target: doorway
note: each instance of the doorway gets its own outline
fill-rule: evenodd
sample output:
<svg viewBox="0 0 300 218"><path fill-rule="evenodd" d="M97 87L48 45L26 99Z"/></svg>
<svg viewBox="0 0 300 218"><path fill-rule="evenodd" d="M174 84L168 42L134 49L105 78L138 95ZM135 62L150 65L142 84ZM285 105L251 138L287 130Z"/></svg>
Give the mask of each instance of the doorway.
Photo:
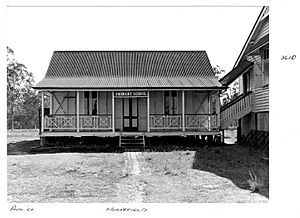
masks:
<svg viewBox="0 0 300 218"><path fill-rule="evenodd" d="M138 98L123 98L123 131L130 131L128 132L138 131Z"/></svg>

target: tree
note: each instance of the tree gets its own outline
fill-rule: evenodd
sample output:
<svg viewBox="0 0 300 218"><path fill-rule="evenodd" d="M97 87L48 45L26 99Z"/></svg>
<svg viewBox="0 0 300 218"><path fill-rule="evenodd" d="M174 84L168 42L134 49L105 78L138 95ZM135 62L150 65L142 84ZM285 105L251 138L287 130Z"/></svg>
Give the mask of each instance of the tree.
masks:
<svg viewBox="0 0 300 218"><path fill-rule="evenodd" d="M31 128L35 127L38 120L38 112L39 102L38 97L36 91L32 88L35 83L34 78L32 73L28 71L25 65L15 60L14 52L11 48L7 47L7 122L8 128L14 129L14 128L19 126L23 128Z"/></svg>

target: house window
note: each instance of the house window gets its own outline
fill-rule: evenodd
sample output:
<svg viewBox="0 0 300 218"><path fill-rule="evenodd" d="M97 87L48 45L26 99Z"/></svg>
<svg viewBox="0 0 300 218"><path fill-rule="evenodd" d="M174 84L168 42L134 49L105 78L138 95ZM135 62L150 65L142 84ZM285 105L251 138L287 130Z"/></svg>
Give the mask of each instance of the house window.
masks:
<svg viewBox="0 0 300 218"><path fill-rule="evenodd" d="M91 98L92 106L92 115L97 115L97 93L98 92L94 91L92 93L92 100Z"/></svg>
<svg viewBox="0 0 300 218"><path fill-rule="evenodd" d="M84 94L84 103L85 113L86 115L90 115L90 105L89 101L90 103L90 97L89 99L90 94L89 96L90 92L89 91L85 91Z"/></svg>
<svg viewBox="0 0 300 218"><path fill-rule="evenodd" d="M167 115L174 115L178 113L178 92L176 91L165 91L164 94L164 114Z"/></svg>
<svg viewBox="0 0 300 218"><path fill-rule="evenodd" d="M246 72L248 73L243 74L243 93L246 93L250 91L250 72Z"/></svg>
<svg viewBox="0 0 300 218"><path fill-rule="evenodd" d="M262 76L263 81L263 85L268 85L269 83L269 48L264 48L262 51L262 66L263 78Z"/></svg>
<svg viewBox="0 0 300 218"><path fill-rule="evenodd" d="M84 109L86 115L96 115L97 113L97 92L95 91L89 92L91 91L85 91L84 94L84 107L85 111Z"/></svg>

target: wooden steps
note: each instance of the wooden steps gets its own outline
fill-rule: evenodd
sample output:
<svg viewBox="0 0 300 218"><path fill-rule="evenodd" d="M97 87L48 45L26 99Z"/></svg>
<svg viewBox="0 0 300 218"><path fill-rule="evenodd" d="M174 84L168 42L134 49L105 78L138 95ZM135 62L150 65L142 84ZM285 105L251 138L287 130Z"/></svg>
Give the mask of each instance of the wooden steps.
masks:
<svg viewBox="0 0 300 218"><path fill-rule="evenodd" d="M140 151L145 149L145 140L144 135L120 135L119 142L119 146L127 151Z"/></svg>

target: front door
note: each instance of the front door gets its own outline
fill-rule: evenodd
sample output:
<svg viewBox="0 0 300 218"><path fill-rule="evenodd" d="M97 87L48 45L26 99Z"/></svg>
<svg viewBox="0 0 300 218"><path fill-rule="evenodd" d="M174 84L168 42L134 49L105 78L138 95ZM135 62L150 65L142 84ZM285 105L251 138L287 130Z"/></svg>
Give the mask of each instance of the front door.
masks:
<svg viewBox="0 0 300 218"><path fill-rule="evenodd" d="M138 131L138 99L136 98L123 98L123 130L126 131Z"/></svg>

